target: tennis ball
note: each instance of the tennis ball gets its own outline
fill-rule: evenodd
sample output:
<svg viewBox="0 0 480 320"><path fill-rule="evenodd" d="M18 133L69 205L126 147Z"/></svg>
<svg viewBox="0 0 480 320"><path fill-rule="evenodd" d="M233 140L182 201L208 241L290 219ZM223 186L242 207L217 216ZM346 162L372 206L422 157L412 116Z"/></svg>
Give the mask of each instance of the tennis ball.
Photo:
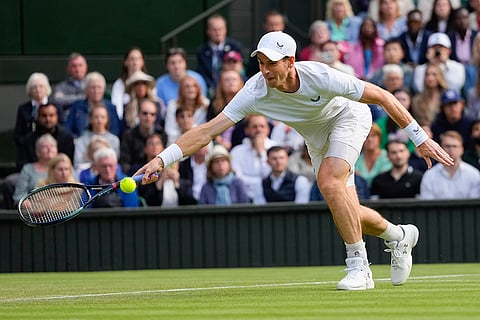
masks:
<svg viewBox="0 0 480 320"><path fill-rule="evenodd" d="M120 188L123 192L127 193L131 193L135 190L137 186L135 181L134 179L130 177L125 177L127 178L123 178L120 182Z"/></svg>

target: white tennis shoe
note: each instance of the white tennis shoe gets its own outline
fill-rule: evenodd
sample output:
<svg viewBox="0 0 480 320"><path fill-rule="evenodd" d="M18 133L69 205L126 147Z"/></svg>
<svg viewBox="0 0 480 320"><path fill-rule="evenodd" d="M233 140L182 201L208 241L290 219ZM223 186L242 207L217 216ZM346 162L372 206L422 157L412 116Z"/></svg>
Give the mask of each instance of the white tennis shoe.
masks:
<svg viewBox="0 0 480 320"><path fill-rule="evenodd" d="M400 241L393 241L389 242L385 241L385 245L389 248L384 250L391 253L391 281L393 285L400 285L406 282L410 274L412 267L412 249L417 245L419 234L419 229L415 226L410 224L408 225L399 225L404 232L404 238Z"/></svg>
<svg viewBox="0 0 480 320"><path fill-rule="evenodd" d="M367 262L361 257L352 257L345 260L347 267L345 270L347 274L337 285L337 290L359 290L374 289L374 282L372 277L372 273Z"/></svg>

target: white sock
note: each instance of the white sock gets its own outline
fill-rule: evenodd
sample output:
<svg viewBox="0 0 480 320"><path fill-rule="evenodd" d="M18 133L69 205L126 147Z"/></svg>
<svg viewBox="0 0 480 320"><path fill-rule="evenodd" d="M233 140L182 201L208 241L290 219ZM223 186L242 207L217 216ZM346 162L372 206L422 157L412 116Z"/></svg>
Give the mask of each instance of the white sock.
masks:
<svg viewBox="0 0 480 320"><path fill-rule="evenodd" d="M358 242L353 244L349 244L345 243L346 249L347 258L360 257L364 258L365 261L368 261L367 256L367 254L365 246L365 243L362 239Z"/></svg>
<svg viewBox="0 0 480 320"><path fill-rule="evenodd" d="M387 227L384 232L379 235L378 237L383 239L389 242L394 241L400 241L402 240L404 236L404 232L402 228L401 228L397 225L395 225L388 221L386 221L387 223Z"/></svg>

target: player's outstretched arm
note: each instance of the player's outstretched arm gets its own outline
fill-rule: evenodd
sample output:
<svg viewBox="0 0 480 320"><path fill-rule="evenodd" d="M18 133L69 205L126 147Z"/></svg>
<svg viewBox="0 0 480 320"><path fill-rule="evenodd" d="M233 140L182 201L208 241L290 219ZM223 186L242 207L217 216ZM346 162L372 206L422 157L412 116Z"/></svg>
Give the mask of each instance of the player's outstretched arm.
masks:
<svg viewBox="0 0 480 320"><path fill-rule="evenodd" d="M168 147L153 159L137 171L134 175L145 174L142 180L142 184L147 184L155 181L159 178L155 173L161 172L164 168L169 166L184 157L194 153L212 141L217 136L235 124L221 112L218 116L206 123L193 128L184 133L176 142Z"/></svg>
<svg viewBox="0 0 480 320"><path fill-rule="evenodd" d="M366 82L364 92L360 101L365 103L381 105L387 113L400 127L404 129L409 137L418 148L429 168L433 165L431 159L434 159L443 164L449 166L453 165L453 160L444 149L443 149L434 141L428 137L426 133L414 119L411 115L391 93L373 84Z"/></svg>

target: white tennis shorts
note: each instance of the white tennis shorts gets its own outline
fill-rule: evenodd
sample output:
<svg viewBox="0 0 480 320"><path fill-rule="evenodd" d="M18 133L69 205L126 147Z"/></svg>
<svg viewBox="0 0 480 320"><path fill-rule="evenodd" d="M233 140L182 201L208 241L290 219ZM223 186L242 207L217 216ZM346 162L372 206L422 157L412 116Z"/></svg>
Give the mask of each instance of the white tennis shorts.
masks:
<svg viewBox="0 0 480 320"><path fill-rule="evenodd" d="M317 173L324 158L329 157L334 157L344 159L350 166L350 175L347 181L347 186L354 185L354 167L362 148L363 144L371 129L372 123L372 116L368 105L354 101L349 101L349 107L344 108L327 126L318 129L313 136L305 138L306 143L312 162L315 173Z"/></svg>

